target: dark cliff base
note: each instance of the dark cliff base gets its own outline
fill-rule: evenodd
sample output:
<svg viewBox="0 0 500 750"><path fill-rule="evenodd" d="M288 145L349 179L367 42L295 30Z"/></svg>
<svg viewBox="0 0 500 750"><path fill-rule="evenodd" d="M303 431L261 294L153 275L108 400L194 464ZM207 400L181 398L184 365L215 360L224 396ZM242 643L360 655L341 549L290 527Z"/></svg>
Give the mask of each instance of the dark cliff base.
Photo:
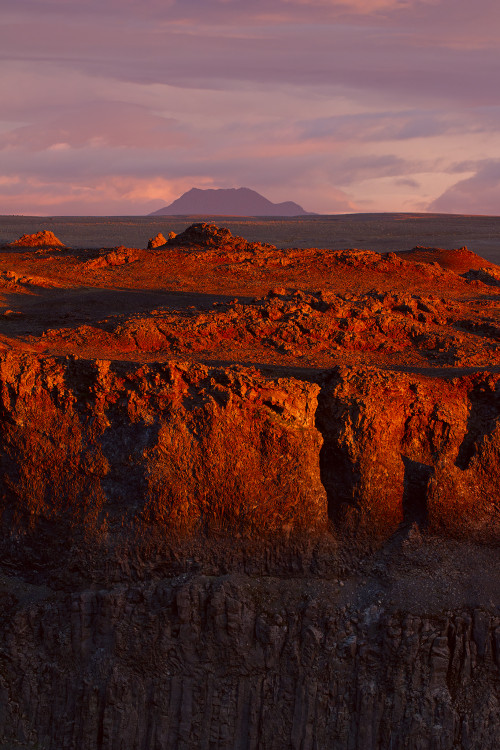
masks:
<svg viewBox="0 0 500 750"><path fill-rule="evenodd" d="M176 748L292 750L497 750L500 731L500 305L500 269L470 252L419 248L398 257L361 251L284 250L243 240L213 226L197 226L149 251L121 247L94 252L63 248L51 237L29 238L0 252L0 282L3 307L0 322L0 749L153 750Z"/></svg>
<svg viewBox="0 0 500 750"><path fill-rule="evenodd" d="M400 529L386 544L369 553L331 538L275 540L265 544L216 539L176 546L177 556L165 549L157 561L110 557L104 571L97 568L105 555L76 557L64 572L55 565L26 570L5 567L2 576L2 651L0 732L15 741L4 748L272 748L496 748L498 738L500 633L498 553L490 548L423 535L412 527Z"/></svg>

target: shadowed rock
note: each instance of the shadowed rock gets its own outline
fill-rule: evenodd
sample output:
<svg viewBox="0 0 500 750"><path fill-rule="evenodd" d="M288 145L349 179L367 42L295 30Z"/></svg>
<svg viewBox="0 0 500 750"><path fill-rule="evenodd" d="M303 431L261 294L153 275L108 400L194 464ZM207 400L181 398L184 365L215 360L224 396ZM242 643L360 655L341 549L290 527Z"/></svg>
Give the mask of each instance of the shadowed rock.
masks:
<svg viewBox="0 0 500 750"><path fill-rule="evenodd" d="M472 269L463 274L463 277L472 281L479 281L489 286L500 286L500 269L493 267L482 267L484 268Z"/></svg>

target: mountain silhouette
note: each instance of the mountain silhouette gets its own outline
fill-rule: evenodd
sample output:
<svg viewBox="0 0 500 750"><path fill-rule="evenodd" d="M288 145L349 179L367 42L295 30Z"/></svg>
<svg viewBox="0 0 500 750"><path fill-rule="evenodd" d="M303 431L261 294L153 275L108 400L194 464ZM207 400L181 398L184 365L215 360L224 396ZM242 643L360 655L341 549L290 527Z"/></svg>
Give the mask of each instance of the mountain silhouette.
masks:
<svg viewBox="0 0 500 750"><path fill-rule="evenodd" d="M300 216L310 214L299 205L291 201L279 203L273 203L257 192L248 188L241 188L219 189L204 189L192 188L169 205L150 214L150 216L195 215L250 216Z"/></svg>

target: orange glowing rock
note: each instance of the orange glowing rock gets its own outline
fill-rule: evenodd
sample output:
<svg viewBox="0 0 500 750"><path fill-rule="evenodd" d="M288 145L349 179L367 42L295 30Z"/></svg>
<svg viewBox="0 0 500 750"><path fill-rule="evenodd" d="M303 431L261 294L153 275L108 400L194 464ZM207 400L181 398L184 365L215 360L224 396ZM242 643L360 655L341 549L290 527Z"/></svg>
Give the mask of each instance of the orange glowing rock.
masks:
<svg viewBox="0 0 500 750"><path fill-rule="evenodd" d="M43 230L33 234L24 234L17 240L9 243L8 247L46 247L55 248L57 247L62 248L66 246L56 237L52 231L47 230Z"/></svg>

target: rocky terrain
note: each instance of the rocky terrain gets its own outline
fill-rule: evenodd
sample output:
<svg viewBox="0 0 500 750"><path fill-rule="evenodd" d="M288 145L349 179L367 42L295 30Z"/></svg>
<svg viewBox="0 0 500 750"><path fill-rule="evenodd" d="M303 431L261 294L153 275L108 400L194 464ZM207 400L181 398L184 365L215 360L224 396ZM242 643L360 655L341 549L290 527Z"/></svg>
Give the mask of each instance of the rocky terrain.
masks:
<svg viewBox="0 0 500 750"><path fill-rule="evenodd" d="M9 243L0 252L1 561L0 566L0 748L235 748L492 750L498 746L500 701L500 268L463 247L452 251L419 246L408 252L380 254L366 250L278 249L272 244L249 242L211 224L197 224L176 235L167 230L138 248L71 249L46 232Z"/></svg>

